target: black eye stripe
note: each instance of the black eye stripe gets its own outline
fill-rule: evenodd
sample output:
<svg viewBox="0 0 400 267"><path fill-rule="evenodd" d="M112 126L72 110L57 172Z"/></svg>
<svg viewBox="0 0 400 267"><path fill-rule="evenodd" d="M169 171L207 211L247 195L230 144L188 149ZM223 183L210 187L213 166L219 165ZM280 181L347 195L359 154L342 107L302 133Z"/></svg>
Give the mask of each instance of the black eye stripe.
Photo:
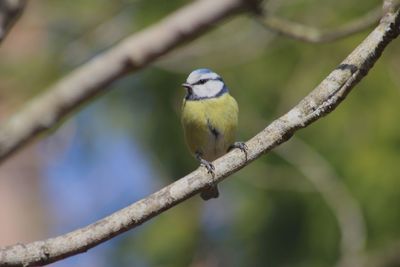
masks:
<svg viewBox="0 0 400 267"><path fill-rule="evenodd" d="M202 79L197 82L199 84L204 84L209 80L207 79Z"/></svg>
<svg viewBox="0 0 400 267"><path fill-rule="evenodd" d="M212 78L208 79L201 79L191 85L197 85L204 84L209 81L211 80L215 80L220 81L222 82L222 78L218 77L219 78L210 79Z"/></svg>

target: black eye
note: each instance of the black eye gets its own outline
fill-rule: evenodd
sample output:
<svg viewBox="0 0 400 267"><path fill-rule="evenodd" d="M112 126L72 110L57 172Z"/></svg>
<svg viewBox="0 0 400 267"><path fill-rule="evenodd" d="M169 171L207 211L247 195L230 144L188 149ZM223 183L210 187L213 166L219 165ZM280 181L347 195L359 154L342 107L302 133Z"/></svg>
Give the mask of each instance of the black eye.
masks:
<svg viewBox="0 0 400 267"><path fill-rule="evenodd" d="M204 84L209 80L205 79L202 79L198 81L197 84Z"/></svg>

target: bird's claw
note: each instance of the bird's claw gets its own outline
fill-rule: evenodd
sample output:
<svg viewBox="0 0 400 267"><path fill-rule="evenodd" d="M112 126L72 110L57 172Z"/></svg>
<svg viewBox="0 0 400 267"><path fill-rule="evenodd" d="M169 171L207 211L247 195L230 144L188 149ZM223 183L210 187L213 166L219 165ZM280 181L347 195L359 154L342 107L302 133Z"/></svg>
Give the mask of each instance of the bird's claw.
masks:
<svg viewBox="0 0 400 267"><path fill-rule="evenodd" d="M201 153L197 151L196 154L196 158L199 160L200 164L201 165L205 167L207 169L208 173L212 174L212 176L214 176L214 172L215 168L213 164L210 162L202 158Z"/></svg>
<svg viewBox="0 0 400 267"><path fill-rule="evenodd" d="M217 184L214 179L215 178L215 174L214 172L215 168L213 164L210 162L199 157L200 161L200 165L204 166L207 170L208 173L211 174L212 178L208 185L208 186L205 190L201 192L201 198L204 200L208 200L212 198L216 198L219 196L219 192L217 186Z"/></svg>
<svg viewBox="0 0 400 267"><path fill-rule="evenodd" d="M216 181L214 180L215 176L214 169L215 171L215 169L214 165L210 162L202 158L200 152L196 152L196 157L199 161L200 162L200 166L204 166L207 170L208 173L211 174L212 178L208 185L208 186L205 190L201 192L201 196L203 200L208 200L212 198L216 198L220 195L218 190Z"/></svg>
<svg viewBox="0 0 400 267"><path fill-rule="evenodd" d="M243 142L236 142L230 146L228 150L229 151L235 148L237 148L241 150L245 155L246 160L247 162L247 158L248 154L247 155L248 150L248 146Z"/></svg>
<svg viewBox="0 0 400 267"><path fill-rule="evenodd" d="M215 169L214 165L210 162L203 159L202 159L200 164L204 166L210 174L214 175L214 171Z"/></svg>
<svg viewBox="0 0 400 267"><path fill-rule="evenodd" d="M241 150L242 152L246 153L248 150L248 146L243 142L236 142L233 144L233 148L237 148Z"/></svg>

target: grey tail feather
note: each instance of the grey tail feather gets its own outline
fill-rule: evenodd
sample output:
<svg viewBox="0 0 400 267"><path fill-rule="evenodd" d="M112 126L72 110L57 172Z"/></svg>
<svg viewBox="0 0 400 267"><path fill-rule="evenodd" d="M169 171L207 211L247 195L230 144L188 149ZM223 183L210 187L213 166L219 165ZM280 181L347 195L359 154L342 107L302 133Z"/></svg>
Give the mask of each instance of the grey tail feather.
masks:
<svg viewBox="0 0 400 267"><path fill-rule="evenodd" d="M200 193L201 198L206 201L212 198L218 198L219 194L219 189L218 191L217 185L213 185Z"/></svg>

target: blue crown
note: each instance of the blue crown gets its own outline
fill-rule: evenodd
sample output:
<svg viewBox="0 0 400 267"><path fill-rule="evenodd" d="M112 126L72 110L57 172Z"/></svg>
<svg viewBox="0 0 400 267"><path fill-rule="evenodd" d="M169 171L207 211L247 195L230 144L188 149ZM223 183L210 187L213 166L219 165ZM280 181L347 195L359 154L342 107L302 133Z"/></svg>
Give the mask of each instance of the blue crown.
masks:
<svg viewBox="0 0 400 267"><path fill-rule="evenodd" d="M205 68L200 68L195 70L191 73L197 73L202 74L209 73L213 73L213 71L209 69Z"/></svg>

